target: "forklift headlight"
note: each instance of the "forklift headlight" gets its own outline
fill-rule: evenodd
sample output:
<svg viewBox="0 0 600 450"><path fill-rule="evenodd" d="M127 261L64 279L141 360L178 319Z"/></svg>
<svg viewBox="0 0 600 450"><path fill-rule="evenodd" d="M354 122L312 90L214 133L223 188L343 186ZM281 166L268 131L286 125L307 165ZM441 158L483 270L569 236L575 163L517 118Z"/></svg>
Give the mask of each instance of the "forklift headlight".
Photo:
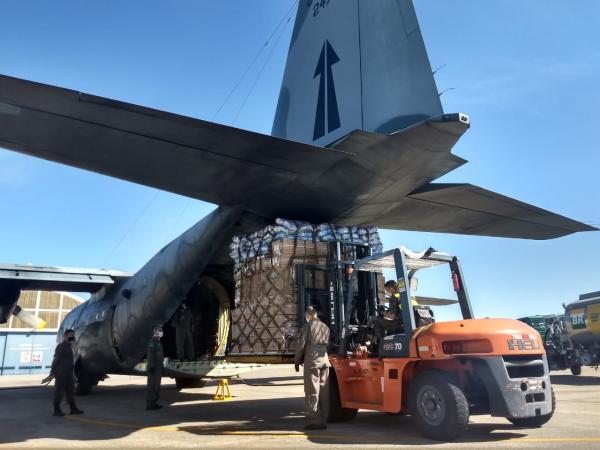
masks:
<svg viewBox="0 0 600 450"><path fill-rule="evenodd" d="M442 346L444 353L449 354L493 353L492 346L489 341L484 339L478 340L449 341L443 342Z"/></svg>

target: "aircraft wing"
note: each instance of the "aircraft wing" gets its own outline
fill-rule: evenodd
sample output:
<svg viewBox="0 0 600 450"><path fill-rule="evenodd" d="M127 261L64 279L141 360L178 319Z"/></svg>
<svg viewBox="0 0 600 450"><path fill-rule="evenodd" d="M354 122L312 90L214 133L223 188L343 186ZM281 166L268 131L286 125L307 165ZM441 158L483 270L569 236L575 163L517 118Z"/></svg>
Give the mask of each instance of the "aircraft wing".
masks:
<svg viewBox="0 0 600 450"><path fill-rule="evenodd" d="M331 148L322 148L60 88L0 75L0 146L13 150L221 205L242 205L249 211L265 218L285 217L310 221L360 225L373 224L384 228L538 239L546 239L595 228L497 194L467 185L435 185L431 182L466 162L451 153L451 149L469 126L466 116L455 114L426 120L400 132L389 135L356 130Z"/></svg>
<svg viewBox="0 0 600 450"><path fill-rule="evenodd" d="M33 324L36 320L34 316L28 315L25 311L21 311L16 305L21 290L37 290L83 292L93 293L99 291L103 286L115 284L118 280L129 278L132 274L113 270L97 269L44 267L27 265L0 264L0 323L6 323L12 313L16 314L27 323Z"/></svg>
<svg viewBox="0 0 600 450"><path fill-rule="evenodd" d="M7 288L13 288L17 290L37 290L83 292L96 292L104 286L114 284L117 280L129 278L132 274L120 271L100 269L66 268L32 266L26 265L0 264L0 287Z"/></svg>
<svg viewBox="0 0 600 450"><path fill-rule="evenodd" d="M428 297L420 296L415 296L414 298L419 305L434 306L442 306L451 305L459 303L458 300L447 299L443 298Z"/></svg>

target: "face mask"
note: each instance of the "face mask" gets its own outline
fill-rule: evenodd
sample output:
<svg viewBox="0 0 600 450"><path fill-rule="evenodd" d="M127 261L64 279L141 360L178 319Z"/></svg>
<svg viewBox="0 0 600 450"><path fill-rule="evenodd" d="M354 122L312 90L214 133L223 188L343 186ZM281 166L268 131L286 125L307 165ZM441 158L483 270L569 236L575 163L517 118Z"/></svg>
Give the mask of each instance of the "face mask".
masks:
<svg viewBox="0 0 600 450"><path fill-rule="evenodd" d="M157 333L158 338L162 338L163 337L163 333L162 331Z"/></svg>
<svg viewBox="0 0 600 450"><path fill-rule="evenodd" d="M74 341L75 339L75 337L74 336L70 336L66 339L68 339L68 341Z"/></svg>

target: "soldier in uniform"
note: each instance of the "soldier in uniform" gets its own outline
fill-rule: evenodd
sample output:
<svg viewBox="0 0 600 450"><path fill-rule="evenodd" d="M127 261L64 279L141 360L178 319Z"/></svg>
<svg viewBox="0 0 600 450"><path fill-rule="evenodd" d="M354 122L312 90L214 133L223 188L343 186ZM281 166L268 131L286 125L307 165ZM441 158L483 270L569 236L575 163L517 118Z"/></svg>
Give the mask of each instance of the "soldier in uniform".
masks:
<svg viewBox="0 0 600 450"><path fill-rule="evenodd" d="M74 357L71 343L75 340L74 330L68 328L64 333L64 338L62 342L57 345L51 367L51 372L49 378L55 377L55 390L53 402L54 404L54 416L65 416L60 406L63 397L66 393L66 398L70 408L70 414L80 414L84 413L76 407L74 397Z"/></svg>
<svg viewBox="0 0 600 450"><path fill-rule="evenodd" d="M193 360L195 355L192 331L192 314L189 308L188 308L184 302L176 313L171 324L175 327L176 335L176 340L177 358L180 360Z"/></svg>
<svg viewBox="0 0 600 450"><path fill-rule="evenodd" d="M162 345L160 341L162 334L162 329L160 326L156 326L153 331L153 335L147 346L147 394L146 398L147 402L146 410L156 410L163 407L157 402L159 398L159 393L161 382L164 355Z"/></svg>
<svg viewBox="0 0 600 450"><path fill-rule="evenodd" d="M329 342L330 330L317 316L316 310L312 307L308 307L305 312L306 324L302 327L295 355L295 370L299 373L299 365L304 364L304 385L306 408L306 415L308 423L304 428L308 430L318 430L327 428L326 421L328 406L328 397L327 384L330 366L327 353L327 347Z"/></svg>

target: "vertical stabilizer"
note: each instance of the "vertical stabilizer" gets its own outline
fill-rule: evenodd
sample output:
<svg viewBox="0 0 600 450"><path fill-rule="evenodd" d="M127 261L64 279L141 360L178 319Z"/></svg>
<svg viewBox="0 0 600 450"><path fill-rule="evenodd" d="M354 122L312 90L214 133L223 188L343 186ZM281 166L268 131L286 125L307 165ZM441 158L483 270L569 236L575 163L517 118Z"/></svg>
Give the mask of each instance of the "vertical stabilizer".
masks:
<svg viewBox="0 0 600 450"><path fill-rule="evenodd" d="M408 0L300 0L274 123L272 135L325 147L357 129L386 133L397 131L427 118L443 114L435 83L412 2Z"/></svg>

